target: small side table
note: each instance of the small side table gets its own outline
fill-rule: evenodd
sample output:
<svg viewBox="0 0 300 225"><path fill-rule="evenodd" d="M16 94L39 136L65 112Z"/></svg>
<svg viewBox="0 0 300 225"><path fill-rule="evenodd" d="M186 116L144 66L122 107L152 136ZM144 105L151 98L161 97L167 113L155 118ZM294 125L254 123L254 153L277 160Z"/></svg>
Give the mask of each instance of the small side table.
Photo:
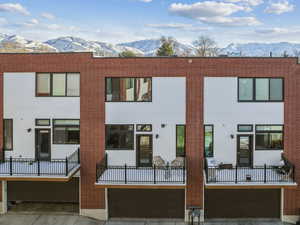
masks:
<svg viewBox="0 0 300 225"><path fill-rule="evenodd" d="M194 218L198 218L198 225L200 225L201 207L200 209L200 207L192 206L188 208L189 210L189 224L192 225L194 224Z"/></svg>

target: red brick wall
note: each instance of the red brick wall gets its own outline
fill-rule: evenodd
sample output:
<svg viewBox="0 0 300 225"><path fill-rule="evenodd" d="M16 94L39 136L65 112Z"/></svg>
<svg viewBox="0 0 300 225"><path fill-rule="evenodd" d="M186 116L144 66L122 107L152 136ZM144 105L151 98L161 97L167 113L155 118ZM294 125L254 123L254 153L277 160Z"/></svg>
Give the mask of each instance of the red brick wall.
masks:
<svg viewBox="0 0 300 225"><path fill-rule="evenodd" d="M104 110L105 76L143 77L172 76L185 76L187 80L187 103L186 110L187 144L188 172L187 205L203 206L203 179L202 175L203 147L203 76L230 76L281 77L285 77L285 152L291 161L297 164L296 170L297 181L300 183L300 106L298 102L300 98L300 67L294 58L175 58L92 58L89 53L63 54L0 54L0 89L1 87L1 72L60 72L77 71L81 73L81 208L105 208L104 191L95 189L94 185L95 179L95 165L104 155L104 127L105 115ZM285 214L295 214L300 205L300 189L286 191L285 202ZM2 143L2 129L0 129L0 146ZM0 114L3 118L3 112L1 103ZM1 91L0 104L3 100ZM219 90L221 94L227 90Z"/></svg>

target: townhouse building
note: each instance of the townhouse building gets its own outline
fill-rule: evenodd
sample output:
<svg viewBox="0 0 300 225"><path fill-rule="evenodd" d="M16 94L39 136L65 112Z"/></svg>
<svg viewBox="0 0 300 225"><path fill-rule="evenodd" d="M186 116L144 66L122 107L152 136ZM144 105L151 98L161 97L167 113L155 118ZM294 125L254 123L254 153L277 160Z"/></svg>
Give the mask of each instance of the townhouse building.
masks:
<svg viewBox="0 0 300 225"><path fill-rule="evenodd" d="M0 54L0 126L4 127L0 132L1 161L0 165L1 195L1 213L9 211L8 202L71 202L79 204L79 214L105 220L112 218L167 218L187 220L192 207L201 210L201 220L216 218L269 218L292 222L299 220L300 196L298 185L300 168L299 160L300 112L300 66L297 58L182 58L178 57L146 58L96 58L90 53L45 53L41 54Z"/></svg>

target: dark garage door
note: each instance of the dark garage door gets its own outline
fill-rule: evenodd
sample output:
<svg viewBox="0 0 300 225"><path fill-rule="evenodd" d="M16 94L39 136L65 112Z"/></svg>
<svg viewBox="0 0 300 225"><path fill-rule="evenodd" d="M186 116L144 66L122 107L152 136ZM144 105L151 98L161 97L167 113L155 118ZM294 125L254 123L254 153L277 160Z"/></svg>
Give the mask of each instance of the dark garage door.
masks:
<svg viewBox="0 0 300 225"><path fill-rule="evenodd" d="M185 193L184 190L172 190L140 189L109 189L108 193L109 215L110 217L121 218L183 218L184 216Z"/></svg>
<svg viewBox="0 0 300 225"><path fill-rule="evenodd" d="M232 190L226 189L205 189L205 217L208 218L280 218L280 208L281 198L280 189L250 189Z"/></svg>
<svg viewBox="0 0 300 225"><path fill-rule="evenodd" d="M18 201L41 202L62 202L79 203L79 178L73 178L68 182L58 182L46 181L42 182L38 181L8 181L7 183L8 197L8 201Z"/></svg>

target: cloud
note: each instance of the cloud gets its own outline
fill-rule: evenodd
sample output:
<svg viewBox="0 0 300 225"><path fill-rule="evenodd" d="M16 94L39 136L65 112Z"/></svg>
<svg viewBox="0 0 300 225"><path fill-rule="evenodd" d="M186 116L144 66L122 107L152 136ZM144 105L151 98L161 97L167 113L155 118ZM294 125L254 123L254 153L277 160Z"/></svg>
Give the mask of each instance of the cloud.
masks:
<svg viewBox="0 0 300 225"><path fill-rule="evenodd" d="M2 25L7 24L7 20L4 18L0 17L0 25Z"/></svg>
<svg viewBox="0 0 300 225"><path fill-rule="evenodd" d="M41 17L51 20L55 19L55 16L54 15L50 13L44 12L45 13L41 13Z"/></svg>
<svg viewBox="0 0 300 225"><path fill-rule="evenodd" d="M199 2L192 4L174 3L170 5L169 10L172 14L192 19L198 20L204 23L216 25L227 26L255 26L262 24L254 17L232 17L231 15L238 12L248 12L253 10L247 6L230 3L223 2L209 1L205 1L203 2ZM232 0L239 2L241 0Z"/></svg>
<svg viewBox="0 0 300 225"><path fill-rule="evenodd" d="M152 2L152 0L138 0L138 1L147 3Z"/></svg>
<svg viewBox="0 0 300 225"><path fill-rule="evenodd" d="M260 5L264 3L264 0L226 0L226 2L236 3L240 3L245 4L249 6L256 6Z"/></svg>
<svg viewBox="0 0 300 225"><path fill-rule="evenodd" d="M18 3L4 3L0 4L0 12L6 12L19 13L25 15L30 15L29 11L20 4Z"/></svg>
<svg viewBox="0 0 300 225"><path fill-rule="evenodd" d="M32 19L28 21L18 25L22 26L29 27L35 27L33 26L39 25L39 21L36 19Z"/></svg>
<svg viewBox="0 0 300 225"><path fill-rule="evenodd" d="M260 34L265 34L269 35L272 34L270 35L279 34L286 34L290 32L288 29L284 28L281 28L275 27L273 28L267 28L255 30L255 33Z"/></svg>
<svg viewBox="0 0 300 225"><path fill-rule="evenodd" d="M174 23L169 23L167 24L147 24L144 26L148 27L161 30L181 30L194 32L208 30L210 29L207 27L197 27L192 25L192 24Z"/></svg>
<svg viewBox="0 0 300 225"><path fill-rule="evenodd" d="M285 13L293 11L295 8L295 6L294 5L289 3L289 1L285 0L280 0L282 1L274 2L270 2L269 6L265 9L265 12L271 14L275 14L279 15Z"/></svg>

